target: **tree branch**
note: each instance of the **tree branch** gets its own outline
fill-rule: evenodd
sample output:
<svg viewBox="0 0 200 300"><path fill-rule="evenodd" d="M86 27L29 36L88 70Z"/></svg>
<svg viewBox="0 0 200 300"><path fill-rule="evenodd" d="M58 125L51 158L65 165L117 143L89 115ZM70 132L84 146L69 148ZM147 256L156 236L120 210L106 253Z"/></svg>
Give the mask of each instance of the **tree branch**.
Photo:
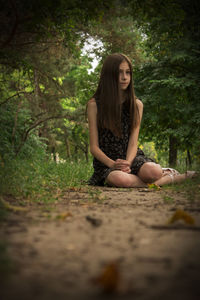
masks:
<svg viewBox="0 0 200 300"><path fill-rule="evenodd" d="M33 92L33 91L28 93L23 91L19 92L17 92L17 93L11 96L2 102L1 101L0 106L6 103L11 99L15 97L20 95L21 94L32 94Z"/></svg>
<svg viewBox="0 0 200 300"><path fill-rule="evenodd" d="M21 150L27 139L31 131L36 128L43 123L44 123L50 120L54 119L58 119L67 118L71 120L75 120L74 119L72 116L68 115L58 115L56 116L50 116L44 119L40 120L39 120L33 124L23 133L21 142L17 149L16 148L15 155L17 156Z"/></svg>

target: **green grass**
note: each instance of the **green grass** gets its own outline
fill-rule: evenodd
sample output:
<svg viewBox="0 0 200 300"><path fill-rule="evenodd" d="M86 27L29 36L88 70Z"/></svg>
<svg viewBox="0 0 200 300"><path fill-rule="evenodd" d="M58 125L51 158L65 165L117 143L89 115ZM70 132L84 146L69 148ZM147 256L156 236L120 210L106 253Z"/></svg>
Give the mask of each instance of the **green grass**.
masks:
<svg viewBox="0 0 200 300"><path fill-rule="evenodd" d="M0 190L2 195L10 195L18 199L18 205L26 206L25 199L46 203L53 202L61 196L67 188L84 186L91 175L93 171L91 157L89 162L87 162L83 159L75 160L69 160L63 163L56 163L53 161L44 157L38 156L36 158L31 160L19 159L11 160L1 164L0 173ZM181 183L162 187L165 189L170 189L176 191L184 191L188 200L193 201L199 198L200 176L193 179L189 179ZM0 206L0 219L4 218L5 214L5 210ZM90 198L98 198L98 195L91 195L90 188L88 191ZM169 202L172 200L165 197L164 202ZM183 170L178 170L183 172Z"/></svg>
<svg viewBox="0 0 200 300"><path fill-rule="evenodd" d="M166 190L170 190L175 192L178 193L184 193L184 195L187 199L190 202L194 202L196 201L200 203L200 175L199 175L196 177L191 179L187 179L184 181L180 183L176 183L171 185L163 186L162 188ZM169 199L164 199L167 203L167 200L171 200Z"/></svg>
<svg viewBox="0 0 200 300"><path fill-rule="evenodd" d="M165 195L163 195L163 197L164 203L168 203L169 204L173 203L174 199L175 198Z"/></svg>
<svg viewBox="0 0 200 300"><path fill-rule="evenodd" d="M87 163L85 160L72 161L70 160L63 163L56 164L54 161L48 160L18 160L7 162L0 170L0 175L1 179L0 184L0 189L2 194L7 194L21 198L29 198L32 200L45 202L46 201L53 201L56 199L56 195L60 191L70 187L78 187L85 185L92 173L92 162ZM22 199L20 203L23 203Z"/></svg>

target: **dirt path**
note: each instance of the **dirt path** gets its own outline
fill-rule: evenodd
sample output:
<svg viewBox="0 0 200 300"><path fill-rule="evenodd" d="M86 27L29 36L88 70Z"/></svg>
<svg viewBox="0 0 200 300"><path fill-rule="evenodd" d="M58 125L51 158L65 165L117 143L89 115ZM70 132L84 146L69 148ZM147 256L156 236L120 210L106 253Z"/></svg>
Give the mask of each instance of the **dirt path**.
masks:
<svg viewBox="0 0 200 300"><path fill-rule="evenodd" d="M10 214L6 222L1 224L0 239L8 245L8 254L12 261L13 269L9 277L1 282L0 298L5 300L16 299L36 300L67 299L104 299L109 296L109 299L128 299L151 300L159 299L182 300L196 300L200 298L200 200L192 201L187 200L182 193L161 190L137 189L127 190L100 188L96 191L90 188L89 193L83 189L79 191L73 190L64 192L55 204L26 204L27 211ZM178 208L188 212L193 217L195 224L190 225L180 220L170 225L165 224ZM103 292L107 285L113 291L111 295ZM111 279L107 278L103 272L111 273Z"/></svg>

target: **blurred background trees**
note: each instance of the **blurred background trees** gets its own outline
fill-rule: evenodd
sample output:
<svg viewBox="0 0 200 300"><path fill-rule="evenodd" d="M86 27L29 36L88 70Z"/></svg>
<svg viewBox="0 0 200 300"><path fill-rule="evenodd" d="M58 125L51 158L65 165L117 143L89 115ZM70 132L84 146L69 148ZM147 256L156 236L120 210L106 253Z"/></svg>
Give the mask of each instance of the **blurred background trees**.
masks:
<svg viewBox="0 0 200 300"><path fill-rule="evenodd" d="M144 103L144 116L141 128L140 143L150 155L155 157L165 165L175 166L183 162L189 165L199 163L200 151L200 103L199 99L200 73L200 49L199 2L195 0L167 0L163 1L153 0L149 1L139 0L113 1L99 0L62 0L58 1L46 0L35 1L25 0L1 0L0 27L0 160L2 164L11 159L33 159L35 154L47 158L51 156L56 160L57 155L64 160L79 159L89 161L90 157L88 146L88 130L85 114L86 104L95 91L102 62L106 55L115 52L122 52L130 57L134 66L134 77L136 94ZM98 63L94 68L92 56L96 58Z"/></svg>
<svg viewBox="0 0 200 300"><path fill-rule="evenodd" d="M168 160L170 165L176 165L178 161L178 153L181 159L184 152L187 164L191 165L193 160L199 160L200 154L199 142L200 130L200 104L199 97L200 75L200 25L198 17L200 6L199 2L195 0L190 1L186 0L181 1L177 0L155 1L132 1L132 12L133 16L137 17L139 28L145 36L143 46L146 58L135 71L136 85L138 92L143 98L145 105L144 122L147 126L144 127L142 133L144 137L155 142L157 148L168 152Z"/></svg>

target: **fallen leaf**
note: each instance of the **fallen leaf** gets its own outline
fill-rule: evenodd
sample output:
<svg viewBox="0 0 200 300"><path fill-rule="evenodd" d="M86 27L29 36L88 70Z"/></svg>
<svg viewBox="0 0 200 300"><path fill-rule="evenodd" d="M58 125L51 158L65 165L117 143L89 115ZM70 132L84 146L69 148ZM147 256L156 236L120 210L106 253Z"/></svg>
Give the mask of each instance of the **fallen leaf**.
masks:
<svg viewBox="0 0 200 300"><path fill-rule="evenodd" d="M194 225L195 224L195 220L194 219L191 215L184 211L180 209L176 210L175 212L170 219L169 218L168 224L172 224L179 220L183 220L186 224Z"/></svg>
<svg viewBox="0 0 200 300"><path fill-rule="evenodd" d="M118 264L115 262L111 262L105 266L101 272L93 281L96 284L100 286L105 293L113 293L117 291L119 287L120 281L120 274Z"/></svg>
<svg viewBox="0 0 200 300"><path fill-rule="evenodd" d="M69 212L64 212L56 216L56 219L65 220L67 218L72 216L73 215Z"/></svg>
<svg viewBox="0 0 200 300"><path fill-rule="evenodd" d="M155 184L147 184L149 189L151 189L160 190L161 188L159 185Z"/></svg>

